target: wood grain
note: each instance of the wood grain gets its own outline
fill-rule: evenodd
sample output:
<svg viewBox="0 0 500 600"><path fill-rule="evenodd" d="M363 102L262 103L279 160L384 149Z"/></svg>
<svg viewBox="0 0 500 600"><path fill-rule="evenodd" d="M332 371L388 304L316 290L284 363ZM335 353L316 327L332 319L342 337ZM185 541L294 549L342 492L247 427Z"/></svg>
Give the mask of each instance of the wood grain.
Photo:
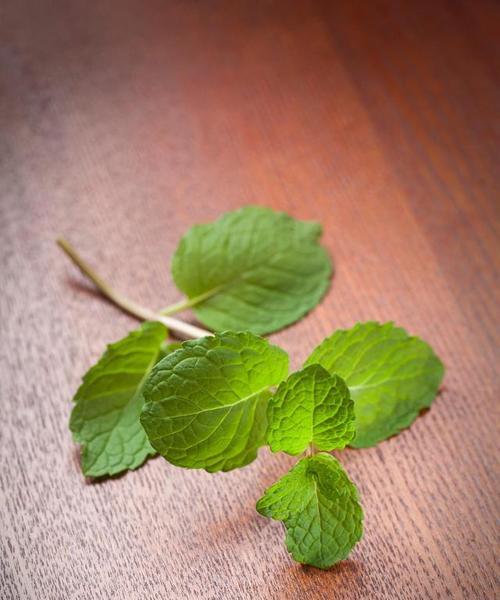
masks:
<svg viewBox="0 0 500 600"><path fill-rule="evenodd" d="M498 138L498 3L485 1L256 2L129 0L87 1L7 0L1 6L0 192L1 310L0 597L8 599L268 599L495 598L498 593L497 549L498 484L498 275L499 271ZM285 551L281 525L258 517L254 501L292 462L263 450L258 461L241 471L215 475L178 469L159 459L128 475L98 485L84 482L67 425L72 396L81 376L108 343L124 335L135 322L98 298L56 248L55 237L63 234L120 289L153 308L180 298L168 276L168 259L186 228L247 203L260 203L324 223L324 242L336 259L337 273L330 294L308 318L272 337L292 354L294 367L332 329L366 319L394 320L432 343L447 365L445 388L433 407L408 430L373 449L344 452L341 459L362 491L367 533L349 559L326 573L294 564Z"/></svg>

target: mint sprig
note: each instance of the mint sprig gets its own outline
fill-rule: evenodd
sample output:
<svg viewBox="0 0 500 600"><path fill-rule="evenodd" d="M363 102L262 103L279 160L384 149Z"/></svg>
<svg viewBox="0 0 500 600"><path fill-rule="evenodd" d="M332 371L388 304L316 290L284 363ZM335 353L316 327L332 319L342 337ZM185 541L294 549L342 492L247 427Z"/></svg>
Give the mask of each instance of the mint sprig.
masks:
<svg viewBox="0 0 500 600"><path fill-rule="evenodd" d="M256 505L260 514L284 522L287 548L295 560L324 569L346 557L362 536L362 512L356 488L337 460L323 451L340 450L347 446L371 446L406 428L435 397L444 373L443 365L428 344L391 323L359 323L349 330L336 331L313 351L302 369L288 377L288 354L255 334L270 332L296 321L319 301L329 285L331 262L317 241L322 229L318 224L298 221L287 215L258 207L248 207L225 215L214 223L193 227L182 240L173 259L172 269L175 281L188 298L159 312L148 309L124 297L110 286L63 239L58 242L69 257L108 299L125 311L148 322L107 349L97 364L88 371L76 395L70 425L75 440L82 445L82 469L86 475L97 477L136 468L156 450L173 465L221 472L245 466L256 458L259 447L268 444L272 451L302 456L288 474L270 487ZM220 332L215 334L170 316L189 307L203 323ZM166 341L167 327L180 338L197 338L181 344Z"/></svg>

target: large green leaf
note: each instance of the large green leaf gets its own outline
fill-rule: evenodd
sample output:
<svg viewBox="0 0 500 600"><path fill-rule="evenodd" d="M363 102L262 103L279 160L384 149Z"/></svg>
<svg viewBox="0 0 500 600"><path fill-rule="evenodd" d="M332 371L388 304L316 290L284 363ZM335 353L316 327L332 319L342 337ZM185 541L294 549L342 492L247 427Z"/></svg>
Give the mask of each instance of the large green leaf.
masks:
<svg viewBox="0 0 500 600"><path fill-rule="evenodd" d="M315 349L307 360L306 365L318 363L332 373L340 375L348 385L354 404L356 420L356 436L352 444L355 448L372 446L398 432L412 423L421 409L430 405L435 397L444 374L443 365L430 346L417 337L411 337L404 329L395 327L393 323L380 324L375 322L359 323L350 330L338 330Z"/></svg>
<svg viewBox="0 0 500 600"><path fill-rule="evenodd" d="M268 414L268 442L273 452L282 451L295 455L302 453L310 443L320 450L342 449L353 439L355 432L354 406L345 382L338 375L331 375L321 365L313 364L293 374L279 386L277 391L269 401Z"/></svg>
<svg viewBox="0 0 500 600"><path fill-rule="evenodd" d="M160 355L162 343L165 339L167 331L164 325L156 322L147 322L121 340L109 346L96 365L85 374L83 381L74 398L75 404L71 414L70 425L74 440L82 445L81 462L84 475L96 477L106 475L113 475L128 469L134 469L141 465L147 457L154 452L140 423L139 418L143 403L141 392L143 381Z"/></svg>
<svg viewBox="0 0 500 600"><path fill-rule="evenodd" d="M203 468L209 471L225 471L243 466L255 459L258 448L264 444L267 426L266 411L271 387L277 385L286 377L288 370L288 356L284 351L249 332L226 332L183 343L182 348L158 362L143 386L145 401L141 421L154 448L172 464L190 468Z"/></svg>
<svg viewBox="0 0 500 600"><path fill-rule="evenodd" d="M213 223L194 226L182 239L173 258L172 273L177 286L187 295L198 319L209 327L217 331L228 329L247 330L260 334L272 332L297 320L317 304L328 288L332 269L330 260L326 252L318 243L322 228L318 223L298 221L284 213L257 206L249 206L227 213Z"/></svg>
<svg viewBox="0 0 500 600"><path fill-rule="evenodd" d="M257 504L257 511L264 516L283 521L287 530L286 545L293 558L299 562L325 569L347 557L353 547L362 535L363 512L359 503L357 489L350 480L340 464L333 456L326 454L318 454L301 460L282 478L267 490Z"/></svg>

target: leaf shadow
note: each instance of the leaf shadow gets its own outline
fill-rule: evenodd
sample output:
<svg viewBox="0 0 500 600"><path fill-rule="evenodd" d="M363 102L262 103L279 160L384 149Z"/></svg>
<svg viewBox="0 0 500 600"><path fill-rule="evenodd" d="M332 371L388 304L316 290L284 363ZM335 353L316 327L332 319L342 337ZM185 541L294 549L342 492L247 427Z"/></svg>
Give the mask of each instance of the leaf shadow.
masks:
<svg viewBox="0 0 500 600"><path fill-rule="evenodd" d="M201 529L196 529L193 533L195 537L199 537L204 546L212 540L214 545L225 547L234 551L235 545L244 545L248 542L242 537L241 532L246 531L253 548L257 547L264 548L271 552L275 552L278 559L272 561L274 582L282 581L284 585L289 592L290 576L298 577L301 586L306 585L314 586L320 580L323 587L325 576L332 586L337 587L347 580L354 581L361 587L366 573L364 564L354 558L348 558L334 565L328 569L323 569L295 562L284 546L285 536L285 529L282 523L271 521L260 515L249 506L249 510L227 514L225 519L205 526Z"/></svg>
<svg viewBox="0 0 500 600"><path fill-rule="evenodd" d="M338 580L348 578L352 581L353 577L358 583L361 583L366 572L365 567L363 563L352 558L348 558L339 562L328 569L320 569L314 566L301 564L297 565L293 564L293 567L298 568L302 576L308 579L315 577L319 574L325 575L332 579ZM289 571L290 567L282 569Z"/></svg>
<svg viewBox="0 0 500 600"><path fill-rule="evenodd" d="M95 477L91 476L87 476L83 474L81 466L81 446L74 446L71 455L71 462L75 465L80 475L83 476L85 485L92 486L98 486L106 483L110 481L119 480L123 478L129 473L142 467L149 461L158 457L158 455L152 455L146 458L139 466L134 469L128 469L113 475L104 475Z"/></svg>
<svg viewBox="0 0 500 600"><path fill-rule="evenodd" d="M110 304L113 303L105 297L96 287L88 283L82 281L70 276L67 276L65 281L68 286L73 290L84 294L93 298L98 298L105 301Z"/></svg>

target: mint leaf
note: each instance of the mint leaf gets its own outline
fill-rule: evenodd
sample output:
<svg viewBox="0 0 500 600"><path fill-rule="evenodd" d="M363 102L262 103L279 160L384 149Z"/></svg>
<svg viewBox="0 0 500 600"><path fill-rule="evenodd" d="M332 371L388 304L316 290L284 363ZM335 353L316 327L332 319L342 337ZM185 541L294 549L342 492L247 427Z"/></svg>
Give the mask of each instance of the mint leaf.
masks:
<svg viewBox="0 0 500 600"><path fill-rule="evenodd" d="M343 449L353 438L355 433L354 405L345 382L338 375L330 375L321 365L313 364L293 374L279 386L277 391L269 401L268 412L268 442L273 452L282 451L294 455L301 454L311 442L319 450Z"/></svg>
<svg viewBox="0 0 500 600"><path fill-rule="evenodd" d="M312 353L305 364L319 363L330 372L340 375L348 385L354 404L356 419L356 436L352 444L356 447L370 447L394 434L412 423L421 409L430 405L435 397L444 374L443 365L430 346L417 337L411 337L404 329L395 327L393 323L380 324L375 322L359 323L349 330L339 330L320 344Z"/></svg>
<svg viewBox="0 0 500 600"><path fill-rule="evenodd" d="M70 425L74 440L82 445L81 459L82 469L85 475L95 477L106 475L113 475L128 469L134 469L141 465L148 456L155 454L139 421L139 417L143 402L141 393L142 383L159 356L161 345L167 334L165 326L157 322L147 322L121 340L108 346L106 351L99 360L83 377L83 381L74 398L75 404L71 414Z"/></svg>
<svg viewBox="0 0 500 600"><path fill-rule="evenodd" d="M326 251L318 243L322 228L318 223L298 221L286 214L258 206L248 206L239 210L227 213L213 223L194 226L181 240L172 261L172 273L176 284L188 297L198 320L216 331L228 329L249 330L255 333L268 333L279 329L297 320L316 305L329 287L332 266Z"/></svg>
<svg viewBox="0 0 500 600"><path fill-rule="evenodd" d="M353 547L362 535L363 512L359 503L357 489L350 480L340 464L333 456L326 454L318 454L301 460L283 477L267 490L256 506L258 512L264 516L283 521L287 531L286 538L287 549L296 561L325 569L347 557Z"/></svg>
<svg viewBox="0 0 500 600"><path fill-rule="evenodd" d="M265 443L267 402L271 394L270 389L286 377L288 370L288 356L283 350L248 332L226 332L182 343L182 347L156 365L144 385L145 404L142 412L141 421L153 447L172 464L190 468L202 468L208 471L227 471L247 464L256 458L257 449Z"/></svg>

